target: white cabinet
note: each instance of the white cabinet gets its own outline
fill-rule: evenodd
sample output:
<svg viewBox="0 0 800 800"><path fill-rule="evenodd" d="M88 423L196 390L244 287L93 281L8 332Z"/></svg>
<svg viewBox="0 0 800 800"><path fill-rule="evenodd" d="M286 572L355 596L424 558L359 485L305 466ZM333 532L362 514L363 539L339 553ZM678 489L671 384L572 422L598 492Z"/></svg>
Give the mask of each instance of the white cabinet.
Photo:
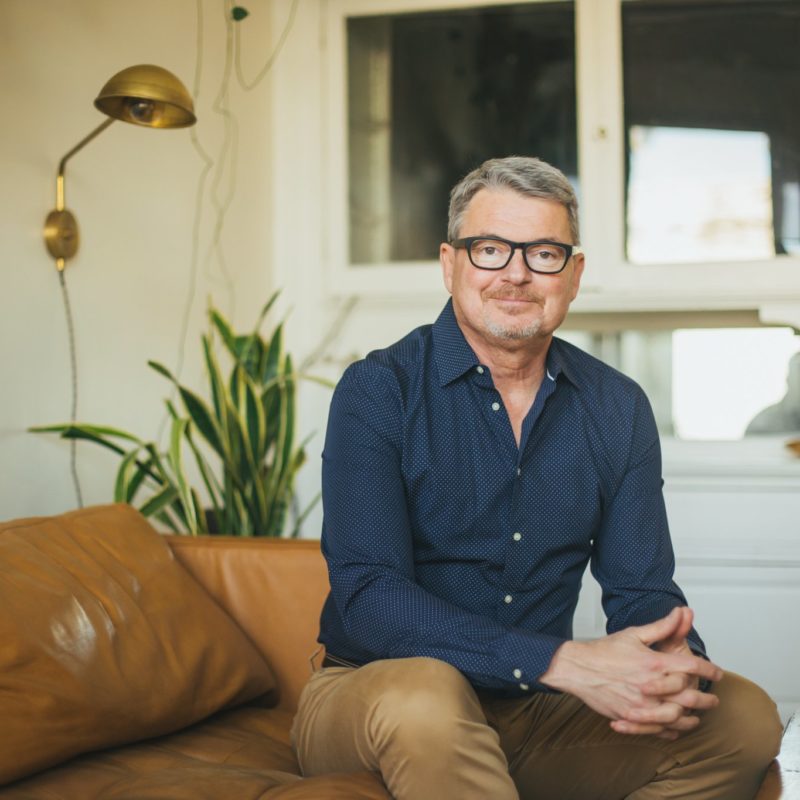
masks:
<svg viewBox="0 0 800 800"><path fill-rule="evenodd" d="M722 667L742 674L758 683L776 700L784 720L800 706L800 686L797 680L797 665L800 661L800 460L788 455L777 438L739 442L706 444L665 441L665 492L676 561L676 579L696 613L696 623L712 659ZM605 633L598 585L587 575L576 620L575 635L588 639Z"/></svg>

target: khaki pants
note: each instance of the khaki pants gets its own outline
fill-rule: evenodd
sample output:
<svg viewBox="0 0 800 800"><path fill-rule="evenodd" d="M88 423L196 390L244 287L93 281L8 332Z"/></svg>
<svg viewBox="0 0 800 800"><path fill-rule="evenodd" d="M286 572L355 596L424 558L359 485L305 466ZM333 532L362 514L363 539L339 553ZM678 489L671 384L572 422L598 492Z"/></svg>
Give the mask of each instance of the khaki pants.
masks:
<svg viewBox="0 0 800 800"><path fill-rule="evenodd" d="M717 708L704 712L700 727L672 742L652 736L619 735L610 729L608 721L571 696L536 693L521 699L500 699L478 694L459 671L444 662L428 658L377 661L360 668L328 668L315 672L302 695L291 738L304 776L333 772L379 771L392 796L399 800L642 800L689 798L698 800L752 800L767 768L780 747L781 725L774 704L758 686L730 672L713 688L721 702Z"/></svg>

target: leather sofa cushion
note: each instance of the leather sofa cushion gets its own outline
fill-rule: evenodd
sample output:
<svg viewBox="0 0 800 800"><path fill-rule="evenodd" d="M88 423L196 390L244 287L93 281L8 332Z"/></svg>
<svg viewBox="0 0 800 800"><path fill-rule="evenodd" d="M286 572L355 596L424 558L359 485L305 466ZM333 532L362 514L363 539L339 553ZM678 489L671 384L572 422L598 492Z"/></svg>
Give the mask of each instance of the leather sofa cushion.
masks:
<svg viewBox="0 0 800 800"><path fill-rule="evenodd" d="M95 507L54 517L17 520L0 526L0 786L80 754L179 730L226 707L240 704L274 690L274 679L266 662L242 631L179 564L164 540L139 513L125 505Z"/></svg>
<svg viewBox="0 0 800 800"><path fill-rule="evenodd" d="M149 798L161 800L219 800L225 798L249 800L390 800L378 775L369 773L328 775L310 779L300 779L297 765L289 744L288 732L292 717L289 711L246 706L220 713L183 731L161 738L99 753L84 756L0 790L0 800L142 800Z"/></svg>
<svg viewBox="0 0 800 800"><path fill-rule="evenodd" d="M390 800L377 773L331 775L300 779L298 765L288 743L292 712L249 705L222 712L182 731L144 742L81 757L0 790L1 800L143 800L147 798L192 800L230 798L245 800L252 798L291 800Z"/></svg>

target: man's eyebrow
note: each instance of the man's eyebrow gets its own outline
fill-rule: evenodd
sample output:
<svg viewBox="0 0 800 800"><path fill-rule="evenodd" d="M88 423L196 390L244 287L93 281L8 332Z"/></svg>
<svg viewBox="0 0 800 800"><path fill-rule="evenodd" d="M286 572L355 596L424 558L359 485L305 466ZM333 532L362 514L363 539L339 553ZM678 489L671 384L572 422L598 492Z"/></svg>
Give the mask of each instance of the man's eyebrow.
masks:
<svg viewBox="0 0 800 800"><path fill-rule="evenodd" d="M482 233L484 232L462 237L463 238L477 238L498 239L506 241L513 241L516 243L521 243L516 240L512 240L495 233ZM563 241L558 236L552 235L536 237L538 238L521 240L522 243L537 242L545 242L560 243Z"/></svg>

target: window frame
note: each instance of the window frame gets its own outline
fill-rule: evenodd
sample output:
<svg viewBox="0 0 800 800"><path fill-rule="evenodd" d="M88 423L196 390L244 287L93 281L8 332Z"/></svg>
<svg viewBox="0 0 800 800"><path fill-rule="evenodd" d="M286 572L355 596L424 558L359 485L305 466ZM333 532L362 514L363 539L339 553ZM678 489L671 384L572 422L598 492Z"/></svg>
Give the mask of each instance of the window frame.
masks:
<svg viewBox="0 0 800 800"><path fill-rule="evenodd" d="M581 293L573 306L573 311L738 309L765 307L765 317L786 301L800 301L800 256L778 255L773 259L742 262L635 264L627 260L625 250L625 144L622 63L622 4L643 0L574 0L576 33L576 66L578 162L581 187L582 244L588 256ZM325 210L326 291L333 296L354 295L369 297L386 296L401 287L404 295L441 295L442 285L438 261L353 264L349 262L347 59L347 21L349 17L440 11L549 1L543 0L328 0L325 10L324 88L327 96L324 130Z"/></svg>

